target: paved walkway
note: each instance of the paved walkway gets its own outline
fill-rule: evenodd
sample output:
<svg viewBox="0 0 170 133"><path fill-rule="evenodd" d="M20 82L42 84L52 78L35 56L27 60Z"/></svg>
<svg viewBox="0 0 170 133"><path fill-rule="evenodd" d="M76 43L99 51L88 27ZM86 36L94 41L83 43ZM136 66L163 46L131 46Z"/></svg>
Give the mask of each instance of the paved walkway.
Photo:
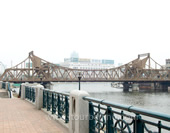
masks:
<svg viewBox="0 0 170 133"><path fill-rule="evenodd" d="M8 94L6 90L4 89L0 89L0 98L8 98Z"/></svg>
<svg viewBox="0 0 170 133"><path fill-rule="evenodd" d="M24 100L22 100L18 98L8 99L10 98L0 98L0 133L67 133L67 131L61 127L58 123L53 120L49 119L48 115L43 112L43 111L35 109L35 107L30 103Z"/></svg>

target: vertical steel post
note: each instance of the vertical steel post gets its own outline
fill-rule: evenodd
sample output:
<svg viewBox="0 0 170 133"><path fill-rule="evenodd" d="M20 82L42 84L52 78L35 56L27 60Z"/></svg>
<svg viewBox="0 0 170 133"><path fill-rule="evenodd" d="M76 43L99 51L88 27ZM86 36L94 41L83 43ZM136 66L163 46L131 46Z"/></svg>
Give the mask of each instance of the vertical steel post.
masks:
<svg viewBox="0 0 170 133"><path fill-rule="evenodd" d="M46 108L46 97L45 93L46 93L44 89L43 92L43 108Z"/></svg>
<svg viewBox="0 0 170 133"><path fill-rule="evenodd" d="M55 114L56 112L55 102L54 93L52 93L52 114Z"/></svg>
<svg viewBox="0 0 170 133"><path fill-rule="evenodd" d="M95 133L95 128L96 124L94 116L94 110L93 103L91 102L89 102L89 133Z"/></svg>
<svg viewBox="0 0 170 133"><path fill-rule="evenodd" d="M79 91L80 89L80 85L81 75L80 72L78 77L79 81Z"/></svg>
<svg viewBox="0 0 170 133"><path fill-rule="evenodd" d="M35 88L32 88L32 93L33 95L32 102L35 102Z"/></svg>
<svg viewBox="0 0 170 133"><path fill-rule="evenodd" d="M142 118L138 113L135 117L135 133L144 133L144 125L142 121L141 122Z"/></svg>
<svg viewBox="0 0 170 133"><path fill-rule="evenodd" d="M158 124L158 133L161 133L161 121L159 121Z"/></svg>
<svg viewBox="0 0 170 133"><path fill-rule="evenodd" d="M27 87L25 85L25 98L27 98Z"/></svg>
<svg viewBox="0 0 170 133"><path fill-rule="evenodd" d="M69 121L69 107L68 96L65 96L65 123L68 123Z"/></svg>
<svg viewBox="0 0 170 133"><path fill-rule="evenodd" d="M79 91L81 88L80 87L80 83L81 77L78 77L79 81Z"/></svg>
<svg viewBox="0 0 170 133"><path fill-rule="evenodd" d="M61 107L60 98L60 94L58 94L58 118L61 118Z"/></svg>
<svg viewBox="0 0 170 133"><path fill-rule="evenodd" d="M122 130L123 128L123 111L121 111L121 118L122 120L121 125Z"/></svg>
<svg viewBox="0 0 170 133"><path fill-rule="evenodd" d="M113 115L111 107L108 106L107 109L106 122L106 132L109 133L114 133L113 122Z"/></svg>
<svg viewBox="0 0 170 133"><path fill-rule="evenodd" d="M49 98L49 92L47 90L46 94L47 92L47 111L50 111L50 107Z"/></svg>
<svg viewBox="0 0 170 133"><path fill-rule="evenodd" d="M98 122L97 121L98 129L98 133L100 133L100 104L98 104L98 116L97 120Z"/></svg>
<svg viewBox="0 0 170 133"><path fill-rule="evenodd" d="M30 93L29 101L30 100L31 102L32 98L32 91L31 87L29 87Z"/></svg>

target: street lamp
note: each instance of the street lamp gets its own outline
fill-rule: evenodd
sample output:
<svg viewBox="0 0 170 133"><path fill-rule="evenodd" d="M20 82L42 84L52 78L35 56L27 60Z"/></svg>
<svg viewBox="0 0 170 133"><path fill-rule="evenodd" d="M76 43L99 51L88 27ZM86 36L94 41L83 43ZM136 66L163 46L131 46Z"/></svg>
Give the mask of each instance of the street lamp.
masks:
<svg viewBox="0 0 170 133"><path fill-rule="evenodd" d="M80 89L80 81L82 77L81 73L80 71L78 76L79 82L79 91Z"/></svg>
<svg viewBox="0 0 170 133"><path fill-rule="evenodd" d="M41 73L38 77L40 78L40 84L43 84L42 79L43 79L43 75Z"/></svg>

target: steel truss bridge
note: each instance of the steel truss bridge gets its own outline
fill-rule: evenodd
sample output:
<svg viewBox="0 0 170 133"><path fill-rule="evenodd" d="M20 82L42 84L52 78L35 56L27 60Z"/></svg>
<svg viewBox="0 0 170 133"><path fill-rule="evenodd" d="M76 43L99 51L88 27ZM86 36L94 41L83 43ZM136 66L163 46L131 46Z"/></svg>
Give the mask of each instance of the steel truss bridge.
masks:
<svg viewBox="0 0 170 133"><path fill-rule="evenodd" d="M74 69L63 67L49 62L35 55L34 55L33 51L31 51L26 59L17 65L13 67L6 69L4 73L1 75L0 79L1 81L16 82L77 82L79 77L81 76L81 81L88 82L169 82L170 80L170 70L168 70L164 68L159 64L151 58L149 53L145 54L138 55L138 58L126 64L119 67L108 69L96 70L92 70Z"/></svg>

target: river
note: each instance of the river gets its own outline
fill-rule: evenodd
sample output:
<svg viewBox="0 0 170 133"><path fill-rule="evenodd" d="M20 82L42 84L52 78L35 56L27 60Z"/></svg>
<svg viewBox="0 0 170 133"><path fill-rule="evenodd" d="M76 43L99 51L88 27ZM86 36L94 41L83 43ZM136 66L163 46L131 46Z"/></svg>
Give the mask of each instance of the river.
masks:
<svg viewBox="0 0 170 133"><path fill-rule="evenodd" d="M156 111L161 113L165 113L170 115L170 93L164 92L128 92L124 93L122 89L118 89L111 87L111 83L109 82L104 82L106 83L100 82L81 82L81 90L87 91L90 95L92 97L98 98L100 99L104 99L114 103L118 103L128 105L133 105L133 106L142 108L154 111ZM53 89L57 91L68 92L69 92L72 90L78 90L79 84L75 82L59 82L57 83L52 83L54 84Z"/></svg>

